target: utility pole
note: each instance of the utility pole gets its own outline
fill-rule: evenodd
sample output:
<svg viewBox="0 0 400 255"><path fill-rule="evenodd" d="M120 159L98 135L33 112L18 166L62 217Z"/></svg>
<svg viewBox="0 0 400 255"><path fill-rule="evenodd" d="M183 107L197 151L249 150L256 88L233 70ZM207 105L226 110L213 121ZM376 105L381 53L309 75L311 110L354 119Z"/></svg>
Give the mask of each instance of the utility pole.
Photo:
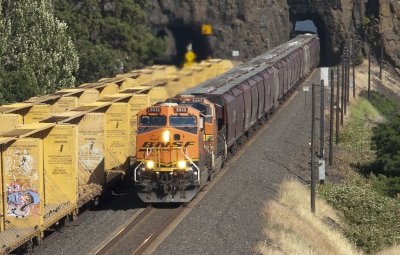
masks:
<svg viewBox="0 0 400 255"><path fill-rule="evenodd" d="M343 126L343 114L347 114L346 103L346 67L345 69L346 63L346 47L345 50L343 54L342 65L342 108L341 106L342 112L342 118L341 123Z"/></svg>
<svg viewBox="0 0 400 255"><path fill-rule="evenodd" d="M383 45L384 47L383 42L384 42L383 39L383 33L381 33L380 36L380 69L379 76L380 80L382 80L382 76L383 62Z"/></svg>
<svg viewBox="0 0 400 255"><path fill-rule="evenodd" d="M368 49L369 47L368 58L368 89L367 96L368 94L368 99L370 99L370 91L371 75L371 48L369 45Z"/></svg>
<svg viewBox="0 0 400 255"><path fill-rule="evenodd" d="M346 84L347 88L346 97L346 102L349 103L350 93L350 66L351 54L352 56L350 45L352 44L349 44L347 55L346 76Z"/></svg>
<svg viewBox="0 0 400 255"><path fill-rule="evenodd" d="M340 87L340 68L338 64L337 69L337 82L336 99L336 144L340 143L339 142L339 135L340 119L339 114L340 116L340 103L339 99Z"/></svg>
<svg viewBox="0 0 400 255"><path fill-rule="evenodd" d="M333 162L333 133L334 109L334 85L335 87L334 78L334 72L335 71L331 70L331 80L330 84L331 88L330 107L330 116L329 141L329 165L332 166Z"/></svg>
<svg viewBox="0 0 400 255"><path fill-rule="evenodd" d="M352 61L352 65L353 81L353 98L355 98L356 90L356 80L355 65L355 59L356 61L355 57L356 57L354 53L354 48L355 44L353 40L353 49L352 54L353 52Z"/></svg>
<svg viewBox="0 0 400 255"><path fill-rule="evenodd" d="M322 159L324 158L324 154L325 136L325 124L324 111L325 107L324 88L324 80L321 80L320 91L320 159Z"/></svg>
<svg viewBox="0 0 400 255"><path fill-rule="evenodd" d="M315 140L315 133L314 135L315 129L315 84L312 84L312 111L311 132L311 212L315 214L315 194L316 190L315 183L316 179L315 172L315 143L314 138Z"/></svg>

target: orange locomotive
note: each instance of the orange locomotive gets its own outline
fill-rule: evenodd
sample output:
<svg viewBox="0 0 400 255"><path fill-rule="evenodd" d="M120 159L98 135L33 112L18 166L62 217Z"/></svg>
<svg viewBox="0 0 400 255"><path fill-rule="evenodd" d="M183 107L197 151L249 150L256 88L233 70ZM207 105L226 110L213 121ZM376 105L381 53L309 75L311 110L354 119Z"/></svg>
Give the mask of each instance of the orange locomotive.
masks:
<svg viewBox="0 0 400 255"><path fill-rule="evenodd" d="M195 196L198 191L212 176L216 168L215 158L216 152L217 130L214 104L203 98L195 98L191 96L171 99L166 102L152 106L138 113L137 143L137 150L136 155L139 165L135 168L134 175L138 195L145 202L188 202Z"/></svg>

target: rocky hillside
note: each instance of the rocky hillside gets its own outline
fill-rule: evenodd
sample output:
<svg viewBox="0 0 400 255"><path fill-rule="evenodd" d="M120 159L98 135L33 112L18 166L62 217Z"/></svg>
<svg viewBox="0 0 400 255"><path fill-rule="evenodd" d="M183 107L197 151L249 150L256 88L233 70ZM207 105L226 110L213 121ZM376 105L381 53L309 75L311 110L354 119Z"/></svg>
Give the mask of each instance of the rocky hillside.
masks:
<svg viewBox="0 0 400 255"><path fill-rule="evenodd" d="M176 46L179 39L176 31L183 27L196 27L204 23L213 24L213 34L208 39L208 46L215 57L230 57L233 50L239 50L242 59L250 58L290 38L295 22L299 20L312 19L318 28L322 46L322 52L324 60L327 64L335 64L343 48L343 40L347 37L355 36L360 39L364 38L365 28L365 17L378 18L380 29L384 34L385 59L400 67L400 2L396 0L268 0L228 0L224 1L210 0L193 1L187 0L180 1L166 0L150 0L151 6L149 13L150 22L156 30L166 34L172 44L169 54L173 54L180 50Z"/></svg>

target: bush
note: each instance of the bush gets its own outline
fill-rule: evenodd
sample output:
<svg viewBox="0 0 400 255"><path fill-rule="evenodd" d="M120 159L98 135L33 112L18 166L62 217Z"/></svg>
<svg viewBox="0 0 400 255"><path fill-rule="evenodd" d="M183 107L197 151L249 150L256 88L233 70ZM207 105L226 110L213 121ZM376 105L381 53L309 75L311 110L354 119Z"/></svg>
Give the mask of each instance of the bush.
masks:
<svg viewBox="0 0 400 255"><path fill-rule="evenodd" d="M386 123L380 123L372 129L373 133L371 139L371 148L376 152L376 160L368 167L369 171L377 175L382 174L388 177L400 177L400 104L396 101L378 92L372 92L370 99L371 102L386 119Z"/></svg>
<svg viewBox="0 0 400 255"><path fill-rule="evenodd" d="M379 174L383 174L389 177L400 177L400 118L398 117L396 118L392 118L389 123L380 124L373 129L372 143L372 147L376 152L377 158L375 163L379 167L373 173Z"/></svg>
<svg viewBox="0 0 400 255"><path fill-rule="evenodd" d="M359 52L359 54L358 52L355 58L355 65L357 66L362 64L364 59L364 55L363 54Z"/></svg>
<svg viewBox="0 0 400 255"><path fill-rule="evenodd" d="M399 197L400 191L400 177L397 177L389 178L383 175L380 175L376 176L372 174L369 179L374 190L378 192L382 195L391 197L396 198L394 197Z"/></svg>
<svg viewBox="0 0 400 255"><path fill-rule="evenodd" d="M77 48L80 60L80 66L77 75L77 79L79 83L94 81L104 77L113 76L118 73L124 72L153 63L152 61L162 55L165 49L165 41L161 38L157 38L152 34L148 25L145 10L147 7L147 1L143 0L115 0L103 1L85 0L81 1L69 0L54 0L55 12L56 16L68 24L68 33L72 37Z"/></svg>
<svg viewBox="0 0 400 255"><path fill-rule="evenodd" d="M337 209L343 212L347 226L345 230L345 235L360 248L369 253L377 251L385 247L398 243L400 239L400 199L396 198L390 198L382 195L372 189L370 185L363 180L357 180L352 182L336 185L329 184L319 187L318 191L319 195L325 199Z"/></svg>
<svg viewBox="0 0 400 255"><path fill-rule="evenodd" d="M47 94L55 91L61 88L73 86L75 82L74 72L78 69L78 57L71 39L67 34L67 29L66 24L54 17L51 1L47 0L21 0L17 1L7 0L0 0L0 39L0 68L2 75L0 82L0 89L2 92L2 101L12 102L26 99L31 96L39 94Z"/></svg>
<svg viewBox="0 0 400 255"><path fill-rule="evenodd" d="M32 79L28 73L22 70L16 70L18 71L0 72L1 87L0 85L0 104L4 104L10 102L15 102L22 101L26 99L36 95L39 93L40 89L35 79ZM16 84L21 84L19 86Z"/></svg>
<svg viewBox="0 0 400 255"><path fill-rule="evenodd" d="M376 91L371 91L370 98L369 100L374 107L382 114L387 118L392 118L398 116L400 116L400 104L395 100L386 96L383 94Z"/></svg>

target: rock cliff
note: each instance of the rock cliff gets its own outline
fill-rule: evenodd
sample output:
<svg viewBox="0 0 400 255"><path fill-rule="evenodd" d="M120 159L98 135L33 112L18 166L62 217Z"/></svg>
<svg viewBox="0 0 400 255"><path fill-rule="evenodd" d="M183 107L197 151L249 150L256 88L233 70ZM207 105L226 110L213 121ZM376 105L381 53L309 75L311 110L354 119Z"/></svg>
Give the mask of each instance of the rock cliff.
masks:
<svg viewBox="0 0 400 255"><path fill-rule="evenodd" d="M240 53L240 59L247 59L256 55L289 39L292 33L296 21L305 20L313 20L318 29L321 40L321 51L324 64L334 64L338 61L344 45L343 40L350 37L360 39L364 38L363 20L367 17L376 17L379 21L380 32L383 31L385 59L394 65L400 66L400 2L396 0L263 0L184 0L180 1L168 0L150 0L151 6L149 10L149 20L155 30L167 35L170 41L169 53L173 55L177 53L182 55L184 44L189 41L195 44L199 42L202 45L194 45L194 47L204 47L206 52L211 54L215 57L231 57L232 51L237 49ZM205 39L200 35L195 35L199 30L201 24L212 24L214 33ZM181 38L193 32L190 39L183 43Z"/></svg>

